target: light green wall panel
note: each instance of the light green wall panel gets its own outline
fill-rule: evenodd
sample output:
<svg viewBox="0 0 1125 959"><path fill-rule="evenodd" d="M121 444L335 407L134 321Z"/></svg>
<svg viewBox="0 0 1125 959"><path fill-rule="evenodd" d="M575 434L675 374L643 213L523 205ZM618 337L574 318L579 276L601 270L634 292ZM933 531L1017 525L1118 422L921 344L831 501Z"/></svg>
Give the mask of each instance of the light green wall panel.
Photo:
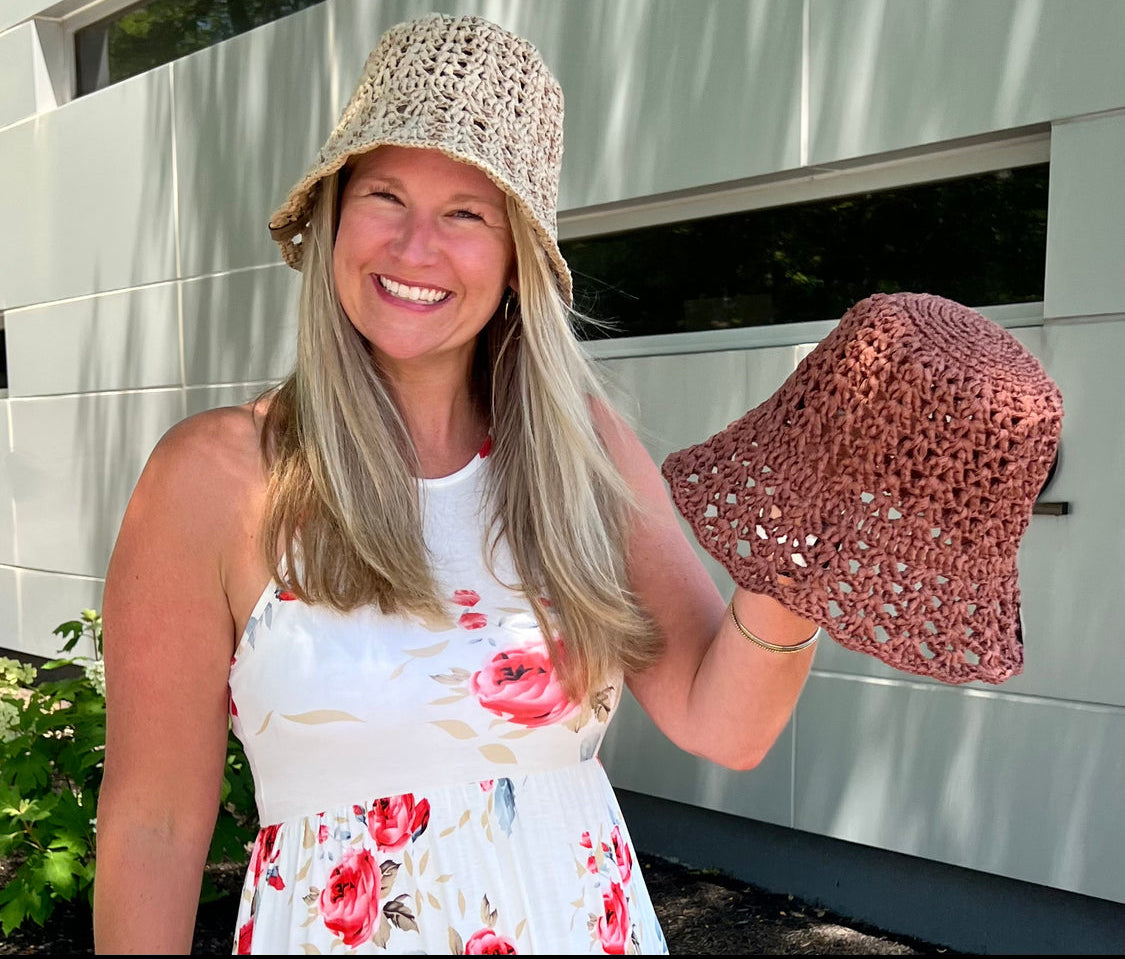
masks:
<svg viewBox="0 0 1125 959"><path fill-rule="evenodd" d="M15 497L12 480L12 455L10 451L10 434L7 398L0 398L0 567L6 564L15 565L17 561L14 514L15 504Z"/></svg>
<svg viewBox="0 0 1125 959"><path fill-rule="evenodd" d="M128 291L88 297L6 312L5 325L10 396L14 397L180 385L181 377L178 293L176 283L166 283Z"/></svg>
<svg viewBox="0 0 1125 959"><path fill-rule="evenodd" d="M387 26L432 10L483 15L534 42L565 91L566 120L560 209L571 209L754 176L799 165L802 4L752 0L583 0L576 2L545 0L369 4L351 0L334 0L341 106L352 92L367 53Z"/></svg>
<svg viewBox="0 0 1125 959"><path fill-rule="evenodd" d="M0 260L0 308L13 308L96 292L105 292L172 278L175 274L175 258L169 69L157 69L0 131L0 218L9 241Z"/></svg>
<svg viewBox="0 0 1125 959"><path fill-rule="evenodd" d="M21 570L19 579L21 616L20 621L20 649L49 659L61 654L64 640L54 634L54 629L61 624L78 618L83 609L92 608L100 610L104 583L100 580L32 570ZM93 641L84 639L66 656L79 656L94 657Z"/></svg>
<svg viewBox="0 0 1125 959"><path fill-rule="evenodd" d="M1045 699L813 673L798 704L795 776L796 828L848 841L1125 903L1125 771L1120 752L1125 738L1125 711L1117 707L1089 706Z"/></svg>
<svg viewBox="0 0 1125 959"><path fill-rule="evenodd" d="M188 385L278 380L288 374L295 359L300 283L300 274L281 263L273 266L185 281L183 285L184 337L186 380Z"/></svg>
<svg viewBox="0 0 1125 959"><path fill-rule="evenodd" d="M37 111L35 82L36 70L33 45L36 41L33 24L28 22L0 35L0 128L33 115Z"/></svg>
<svg viewBox="0 0 1125 959"><path fill-rule="evenodd" d="M1125 5L1117 0L811 0L809 80L810 161L812 165L1052 121L1059 118L1125 106L1125 56L1121 55L1125 26Z"/></svg>
<svg viewBox="0 0 1125 959"><path fill-rule="evenodd" d="M0 648L12 650L20 650L19 621L19 608L18 581L21 571L8 566L0 566Z"/></svg>
<svg viewBox="0 0 1125 959"><path fill-rule="evenodd" d="M5 0L0 9L0 30L3 30L37 14L43 10L54 5L50 0Z"/></svg>
<svg viewBox="0 0 1125 959"><path fill-rule="evenodd" d="M306 170L335 121L330 100L331 79L335 73L326 5L318 5L184 58L173 64L176 106L176 158L179 182L179 223L184 277L282 261L266 225L271 215Z"/></svg>
<svg viewBox="0 0 1125 959"><path fill-rule="evenodd" d="M152 448L167 429L184 416L183 390L173 389L10 400L12 431L9 475L15 498L15 521L19 564L25 567L96 578L103 577L129 497Z"/></svg>
<svg viewBox="0 0 1125 959"><path fill-rule="evenodd" d="M1110 115L1060 123L1052 129L1049 209L1044 311L1047 317L1069 317L1125 313L1125 110ZM1121 39L1121 61L1125 61L1125 31Z"/></svg>

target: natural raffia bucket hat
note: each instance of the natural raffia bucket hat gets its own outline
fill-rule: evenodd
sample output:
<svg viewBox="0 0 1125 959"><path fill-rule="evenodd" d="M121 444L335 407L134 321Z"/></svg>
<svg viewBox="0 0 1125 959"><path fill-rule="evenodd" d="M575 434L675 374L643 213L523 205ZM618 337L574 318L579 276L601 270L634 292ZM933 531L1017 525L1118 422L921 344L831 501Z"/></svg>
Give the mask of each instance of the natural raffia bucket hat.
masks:
<svg viewBox="0 0 1125 959"><path fill-rule="evenodd" d="M300 271L302 260L301 238L308 225L321 180L342 168L351 157L384 145L437 149L453 159L477 166L514 200L539 240L566 304L572 303L572 277L557 244L557 197L562 155L564 102L561 87L531 43L480 17L434 14L396 25L385 32L369 55L355 91L312 167L269 220L269 229L287 264Z"/></svg>
<svg viewBox="0 0 1125 959"><path fill-rule="evenodd" d="M1062 416L1062 394L1034 356L1008 331L965 306L931 294L875 294L855 304L769 399L704 442L668 456L661 467L675 503L703 547L746 589L766 594L821 626L840 646L872 655L897 669L954 684L977 680L998 684L1023 670L1023 650L1017 570L1017 548L1057 453Z"/></svg>

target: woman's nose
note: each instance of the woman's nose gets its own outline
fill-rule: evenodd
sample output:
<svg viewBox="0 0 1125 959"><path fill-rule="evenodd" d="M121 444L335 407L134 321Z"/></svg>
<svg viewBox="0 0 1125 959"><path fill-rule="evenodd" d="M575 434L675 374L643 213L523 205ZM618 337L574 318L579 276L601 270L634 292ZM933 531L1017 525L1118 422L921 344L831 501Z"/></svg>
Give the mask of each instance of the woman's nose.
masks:
<svg viewBox="0 0 1125 959"><path fill-rule="evenodd" d="M394 252L406 263L428 263L435 259L437 251L435 226L430 218L414 211L409 211L400 221L400 228L393 244Z"/></svg>

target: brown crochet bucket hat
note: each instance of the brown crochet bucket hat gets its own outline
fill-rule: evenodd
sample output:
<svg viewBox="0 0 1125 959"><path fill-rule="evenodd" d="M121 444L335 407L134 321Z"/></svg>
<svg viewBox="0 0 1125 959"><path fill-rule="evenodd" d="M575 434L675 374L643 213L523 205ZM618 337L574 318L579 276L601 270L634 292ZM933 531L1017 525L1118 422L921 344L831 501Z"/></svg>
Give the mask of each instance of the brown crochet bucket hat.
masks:
<svg viewBox="0 0 1125 959"><path fill-rule="evenodd" d="M746 589L772 596L793 611L818 623L840 646L873 655L896 669L955 684L977 680L998 684L1023 670L1016 551L1057 452L1062 416L1062 394L1035 357L1006 330L967 307L932 294L874 294L852 307L771 398L704 442L668 456L662 468L675 504L704 548Z"/></svg>
<svg viewBox="0 0 1125 959"><path fill-rule="evenodd" d="M301 238L308 225L321 179L338 171L353 156L386 145L436 149L457 160L477 166L514 200L537 236L565 302L572 303L572 277L557 244L557 198L562 155L564 102L561 88L533 44L480 17L434 14L396 25L385 32L369 56L356 89L315 163L269 220L269 229L287 264L299 271L302 260Z"/></svg>

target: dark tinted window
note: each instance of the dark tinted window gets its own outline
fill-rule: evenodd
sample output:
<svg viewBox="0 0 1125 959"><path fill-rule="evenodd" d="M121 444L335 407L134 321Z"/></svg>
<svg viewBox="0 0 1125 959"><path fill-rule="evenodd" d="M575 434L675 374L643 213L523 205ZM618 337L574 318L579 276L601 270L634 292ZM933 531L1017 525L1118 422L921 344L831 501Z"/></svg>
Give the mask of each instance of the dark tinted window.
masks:
<svg viewBox="0 0 1125 959"><path fill-rule="evenodd" d="M567 241L560 244L574 274L577 308L591 317L614 324L616 337L836 319L861 298L876 292L930 292L974 307L1043 300L1048 184L1048 163L938 182L649 227L628 232Z"/></svg>
<svg viewBox="0 0 1125 959"><path fill-rule="evenodd" d="M319 0L146 0L75 32L78 96L97 90L323 1Z"/></svg>

